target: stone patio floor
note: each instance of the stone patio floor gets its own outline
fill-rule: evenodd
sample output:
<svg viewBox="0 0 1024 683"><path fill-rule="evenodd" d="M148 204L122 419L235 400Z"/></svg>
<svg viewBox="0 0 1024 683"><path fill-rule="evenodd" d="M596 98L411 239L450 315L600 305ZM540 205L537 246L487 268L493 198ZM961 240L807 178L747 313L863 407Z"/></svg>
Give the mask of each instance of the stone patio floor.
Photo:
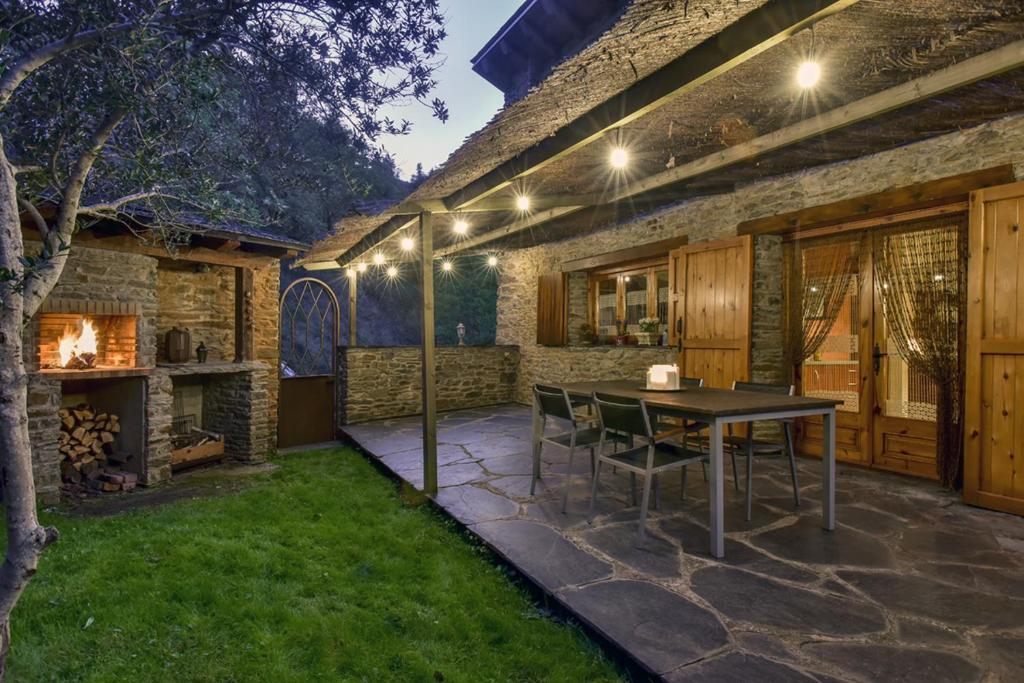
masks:
<svg viewBox="0 0 1024 683"><path fill-rule="evenodd" d="M629 476L602 471L597 518L589 525L585 517L589 496L589 457L578 457L566 516L560 512L558 499L566 476L566 451L545 446L542 479L535 497L530 497L530 409L512 405L442 414L438 427L439 492L436 502L579 619L617 645L643 669L668 681L951 681L1024 681L1024 519L964 506L957 497L928 482L840 465L837 494L839 528L831 534L820 529L820 464L809 458L798 463L804 506L795 509L785 461L773 458L756 460L753 520L744 522L742 492L734 491L727 462L726 557L720 561L709 556L707 489L698 468L692 465L684 501L677 474L661 482L660 509L651 511L648 542L637 547L638 508L629 504ZM420 419L413 417L349 426L347 433L366 453L418 488L422 483Z"/></svg>

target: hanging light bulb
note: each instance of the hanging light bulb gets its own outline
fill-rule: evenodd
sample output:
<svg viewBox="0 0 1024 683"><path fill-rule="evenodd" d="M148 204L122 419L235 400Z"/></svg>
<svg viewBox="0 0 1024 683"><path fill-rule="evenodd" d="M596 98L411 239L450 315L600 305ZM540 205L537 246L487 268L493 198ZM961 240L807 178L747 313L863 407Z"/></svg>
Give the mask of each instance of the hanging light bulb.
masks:
<svg viewBox="0 0 1024 683"><path fill-rule="evenodd" d="M345 275L349 278L354 278L356 275L356 271L351 267L347 267L345 270Z"/></svg>
<svg viewBox="0 0 1024 683"><path fill-rule="evenodd" d="M441 264L442 271L446 272L450 272L453 270L453 266L452 262L448 260L444 260Z"/></svg>
<svg viewBox="0 0 1024 683"><path fill-rule="evenodd" d="M359 262L356 266L357 272L360 273L365 273L368 267L366 263L364 262Z"/></svg>
<svg viewBox="0 0 1024 683"><path fill-rule="evenodd" d="M626 149L619 147L615 147L612 151L609 157L609 163L614 169L621 170L627 166L629 161L629 155Z"/></svg>
<svg viewBox="0 0 1024 683"><path fill-rule="evenodd" d="M374 264L380 266L384 265L386 261L386 256L381 252L379 251L374 254L373 259Z"/></svg>
<svg viewBox="0 0 1024 683"><path fill-rule="evenodd" d="M395 279L398 275L398 270L396 266L392 265L387 268L386 274L389 279Z"/></svg>
<svg viewBox="0 0 1024 683"><path fill-rule="evenodd" d="M494 255L489 255L487 259L487 265L493 268L498 265L498 258Z"/></svg>
<svg viewBox="0 0 1024 683"><path fill-rule="evenodd" d="M796 74L796 79L797 83L801 88L808 89L813 87L819 82L822 72L821 65L817 62L812 60L808 60L801 63L798 68Z"/></svg>
<svg viewBox="0 0 1024 683"><path fill-rule="evenodd" d="M410 237L407 236L402 238L400 244L402 250L407 252L412 250L415 245L414 240Z"/></svg>
<svg viewBox="0 0 1024 683"><path fill-rule="evenodd" d="M453 232L458 235L463 236L467 234L469 229L469 225L467 221L459 219L455 221L452 227Z"/></svg>
<svg viewBox="0 0 1024 683"><path fill-rule="evenodd" d="M530 198L525 195L518 195L516 198L516 205L519 210L524 212L530 210Z"/></svg>

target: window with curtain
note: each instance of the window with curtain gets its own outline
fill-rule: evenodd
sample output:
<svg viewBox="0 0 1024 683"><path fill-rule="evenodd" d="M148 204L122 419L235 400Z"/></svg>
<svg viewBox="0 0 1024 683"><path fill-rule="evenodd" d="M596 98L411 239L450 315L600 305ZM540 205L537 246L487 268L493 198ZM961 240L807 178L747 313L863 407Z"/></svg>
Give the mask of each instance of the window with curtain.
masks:
<svg viewBox="0 0 1024 683"><path fill-rule="evenodd" d="M657 318L659 322L657 335L667 330L668 304L668 270L665 258L650 262L603 269L599 272L591 273L591 296L589 317L593 322L601 343L612 343L621 328L628 334L635 334L641 331L640 320L647 318Z"/></svg>

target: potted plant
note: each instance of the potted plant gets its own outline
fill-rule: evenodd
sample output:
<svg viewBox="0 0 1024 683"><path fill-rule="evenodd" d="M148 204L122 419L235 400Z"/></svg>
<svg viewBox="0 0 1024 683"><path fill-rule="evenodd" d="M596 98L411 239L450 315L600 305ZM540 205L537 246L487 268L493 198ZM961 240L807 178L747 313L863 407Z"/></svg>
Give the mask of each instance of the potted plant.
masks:
<svg viewBox="0 0 1024 683"><path fill-rule="evenodd" d="M652 346L658 343L660 319L656 317L648 317L639 319L638 324L640 331L636 336L640 345Z"/></svg>
<svg viewBox="0 0 1024 683"><path fill-rule="evenodd" d="M578 327L580 343L584 345L592 345L596 343L598 339L597 333L594 327L588 323L583 323Z"/></svg>
<svg viewBox="0 0 1024 683"><path fill-rule="evenodd" d="M622 320L616 320L616 329L615 346L624 346L629 344L629 337L626 326Z"/></svg>

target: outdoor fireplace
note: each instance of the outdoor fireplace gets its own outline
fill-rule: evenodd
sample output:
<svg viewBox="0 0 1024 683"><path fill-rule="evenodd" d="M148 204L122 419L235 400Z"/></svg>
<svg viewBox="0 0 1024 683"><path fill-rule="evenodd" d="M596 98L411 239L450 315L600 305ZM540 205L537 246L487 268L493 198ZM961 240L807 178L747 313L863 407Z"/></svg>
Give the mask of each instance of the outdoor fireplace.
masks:
<svg viewBox="0 0 1024 683"><path fill-rule="evenodd" d="M38 344L38 361L40 369L63 370L132 369L137 366L137 334L138 306L131 303L95 301L80 301L56 299L48 302L39 317L37 334Z"/></svg>

